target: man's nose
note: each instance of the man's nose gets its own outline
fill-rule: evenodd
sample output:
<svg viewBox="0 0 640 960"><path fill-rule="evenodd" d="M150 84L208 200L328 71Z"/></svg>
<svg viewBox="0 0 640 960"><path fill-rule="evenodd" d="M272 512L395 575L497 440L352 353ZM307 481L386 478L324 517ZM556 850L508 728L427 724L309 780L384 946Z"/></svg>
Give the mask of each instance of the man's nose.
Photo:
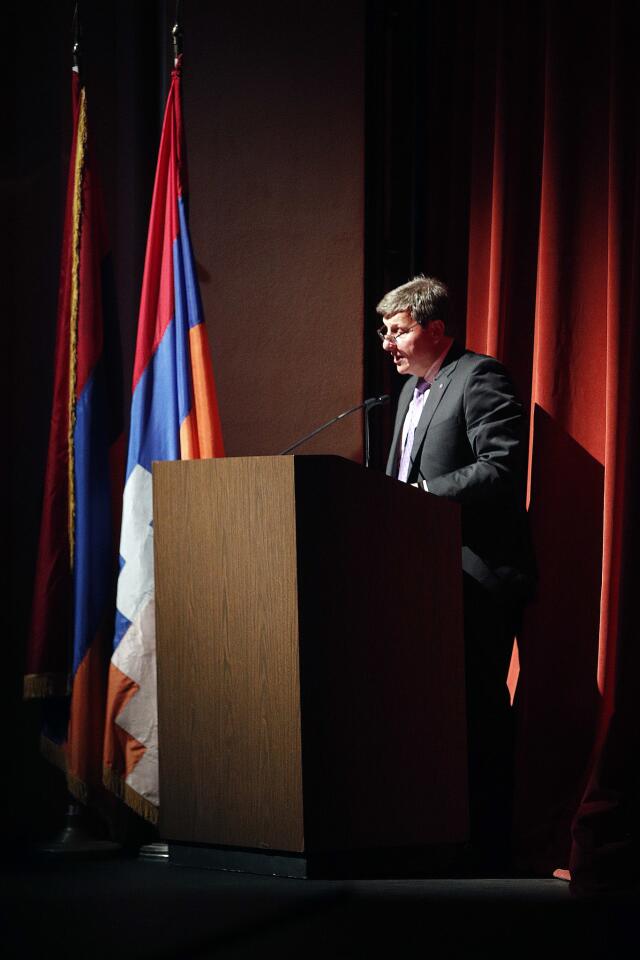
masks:
<svg viewBox="0 0 640 960"><path fill-rule="evenodd" d="M396 349L396 344L388 339L384 339L382 342L383 349L391 352Z"/></svg>

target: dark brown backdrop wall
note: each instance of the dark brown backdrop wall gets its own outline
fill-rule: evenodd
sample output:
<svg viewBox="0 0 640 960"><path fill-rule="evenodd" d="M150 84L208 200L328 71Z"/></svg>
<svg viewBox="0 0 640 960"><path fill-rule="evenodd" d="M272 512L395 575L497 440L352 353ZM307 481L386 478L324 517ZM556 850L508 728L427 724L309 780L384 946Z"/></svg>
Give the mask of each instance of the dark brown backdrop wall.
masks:
<svg viewBox="0 0 640 960"><path fill-rule="evenodd" d="M275 5L252 0L239 6L194 2L184 3L185 60L184 103L190 166L191 228L213 356L227 455L273 455L340 411L360 401L362 390L362 351L364 191L364 5L360 2L316 4L312 9L296 0L281 0ZM303 453L331 453L359 459L361 453L361 421L354 416L299 450Z"/></svg>

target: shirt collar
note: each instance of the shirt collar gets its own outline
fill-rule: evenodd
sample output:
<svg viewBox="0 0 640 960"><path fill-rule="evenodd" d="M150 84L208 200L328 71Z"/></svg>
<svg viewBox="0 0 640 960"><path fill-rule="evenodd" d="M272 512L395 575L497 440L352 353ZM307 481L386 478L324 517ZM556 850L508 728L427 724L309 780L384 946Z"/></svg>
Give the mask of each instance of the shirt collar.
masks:
<svg viewBox="0 0 640 960"><path fill-rule="evenodd" d="M448 342L444 349L434 362L426 372L423 377L419 378L415 389L420 389L423 383L427 383L429 387L438 374L445 358L451 347L451 342Z"/></svg>

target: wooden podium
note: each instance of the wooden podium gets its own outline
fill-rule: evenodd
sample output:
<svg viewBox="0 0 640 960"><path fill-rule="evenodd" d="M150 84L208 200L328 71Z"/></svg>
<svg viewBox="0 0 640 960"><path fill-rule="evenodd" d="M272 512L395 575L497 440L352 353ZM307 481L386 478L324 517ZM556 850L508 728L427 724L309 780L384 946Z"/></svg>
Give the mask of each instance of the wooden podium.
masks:
<svg viewBox="0 0 640 960"><path fill-rule="evenodd" d="M160 831L177 861L232 867L305 876L313 860L325 864L335 857L461 844L468 830L459 507L337 457L298 456L159 462L153 468L160 770Z"/></svg>

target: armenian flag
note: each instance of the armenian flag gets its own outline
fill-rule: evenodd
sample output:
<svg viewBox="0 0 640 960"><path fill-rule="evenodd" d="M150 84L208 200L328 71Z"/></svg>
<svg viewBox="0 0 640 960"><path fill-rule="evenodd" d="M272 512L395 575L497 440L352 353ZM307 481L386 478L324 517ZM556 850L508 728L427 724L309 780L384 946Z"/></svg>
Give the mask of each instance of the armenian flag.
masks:
<svg viewBox="0 0 640 960"><path fill-rule="evenodd" d="M133 378L130 431L123 505L115 633L109 678L104 758L104 782L137 812L156 823L159 809L152 494L152 461L224 456L223 441L209 350L188 226L186 187L186 159L181 108L181 56L172 73L160 143L146 251Z"/></svg>
<svg viewBox="0 0 640 960"><path fill-rule="evenodd" d="M121 359L112 270L102 201L93 160L88 128L86 91L76 66L72 72L73 126L60 273L53 400L31 623L26 655L25 697L48 697L43 740L44 751L66 771L69 790L83 802L102 787L102 753L105 701L117 573L117 533L119 528L123 465Z"/></svg>

